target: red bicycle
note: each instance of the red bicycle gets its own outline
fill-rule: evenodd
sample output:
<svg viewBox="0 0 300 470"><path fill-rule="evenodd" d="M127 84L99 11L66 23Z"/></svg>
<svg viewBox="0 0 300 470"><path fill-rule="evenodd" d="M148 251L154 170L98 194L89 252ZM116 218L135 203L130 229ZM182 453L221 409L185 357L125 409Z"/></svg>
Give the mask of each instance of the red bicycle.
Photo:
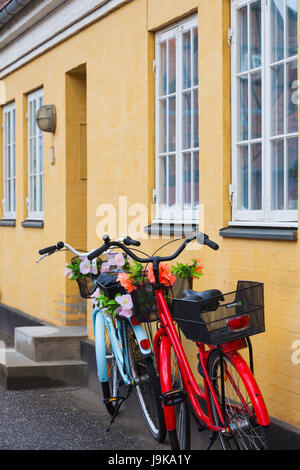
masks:
<svg viewBox="0 0 300 470"><path fill-rule="evenodd" d="M253 354L249 337L264 331L264 317L263 284L249 281L239 281L236 291L226 294L215 289L199 292L188 290L184 291L182 298L174 298L171 306L165 291L159 280L159 263L174 260L193 239L215 250L219 248L206 234L198 233L189 235L173 255L166 257L154 256L142 259L121 243L112 241L105 235L105 244L89 255L90 261L111 247L119 247L138 263L153 263L153 271L156 281L154 287L157 306L159 326L154 337L153 344L157 369L161 385L161 397L166 427L168 431L172 450L190 449L190 408L199 425L199 430L208 429L212 431L208 450L219 436L223 450L269 450L273 448L268 411L253 374ZM198 371L203 383L198 385L189 363L180 338L181 332L196 344L198 351ZM248 347L250 367L238 352ZM177 332L175 320L179 328Z"/></svg>

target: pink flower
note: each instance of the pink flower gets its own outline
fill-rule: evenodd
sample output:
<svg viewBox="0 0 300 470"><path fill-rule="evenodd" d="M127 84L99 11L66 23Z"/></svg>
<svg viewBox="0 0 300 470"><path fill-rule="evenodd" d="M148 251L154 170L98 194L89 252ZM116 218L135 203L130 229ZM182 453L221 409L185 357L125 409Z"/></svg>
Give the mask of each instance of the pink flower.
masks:
<svg viewBox="0 0 300 470"><path fill-rule="evenodd" d="M91 299L93 304L97 304L98 302L97 298L100 296L100 290L98 287L91 296Z"/></svg>
<svg viewBox="0 0 300 470"><path fill-rule="evenodd" d="M79 267L81 273L85 275L86 274L90 273L92 268L91 269L91 264L87 258L81 258L82 260Z"/></svg>
<svg viewBox="0 0 300 470"><path fill-rule="evenodd" d="M70 268L66 267L65 270L65 276L69 275L68 276L70 280L73 274L72 270Z"/></svg>
<svg viewBox="0 0 300 470"><path fill-rule="evenodd" d="M115 298L116 302L119 303L123 310L131 310L133 306L132 299L130 294L124 294L126 295L118 296Z"/></svg>
<svg viewBox="0 0 300 470"><path fill-rule="evenodd" d="M115 253L108 253L107 256L107 263L111 266L115 265Z"/></svg>
<svg viewBox="0 0 300 470"><path fill-rule="evenodd" d="M132 315L132 311L128 309L123 309L122 307L119 307L116 309L116 313L121 316L128 318L130 318Z"/></svg>
<svg viewBox="0 0 300 470"><path fill-rule="evenodd" d="M122 253L117 253L114 258L115 265L120 268L120 267L124 266L125 262L125 261L124 257Z"/></svg>
<svg viewBox="0 0 300 470"><path fill-rule="evenodd" d="M104 273L109 272L110 268L110 266L109 262L104 262L101 267L101 273Z"/></svg>

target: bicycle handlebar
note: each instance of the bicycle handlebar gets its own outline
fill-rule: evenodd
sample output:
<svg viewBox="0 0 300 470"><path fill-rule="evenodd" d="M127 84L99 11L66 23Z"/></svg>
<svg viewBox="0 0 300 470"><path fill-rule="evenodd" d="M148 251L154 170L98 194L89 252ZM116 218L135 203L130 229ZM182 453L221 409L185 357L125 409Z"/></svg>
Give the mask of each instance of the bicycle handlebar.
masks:
<svg viewBox="0 0 300 470"><path fill-rule="evenodd" d="M180 253L184 250L188 243L196 239L199 244L204 244L213 249L218 251L219 247L215 242L211 241L207 235L200 232L196 233L193 233L185 239L181 246L177 250L173 255L166 257L157 257L141 258L137 256L122 243L115 241L111 241L108 235L103 235L104 244L100 247L95 250L86 257L91 261L95 258L101 255L111 247L117 247L122 249L126 253L133 259L138 262L143 263L147 263L155 261L164 262L170 261L178 257Z"/></svg>
<svg viewBox="0 0 300 470"><path fill-rule="evenodd" d="M59 242L55 245L54 245L44 248L38 251L40 255L50 254L54 253L56 250L60 250L65 247L63 242Z"/></svg>
<svg viewBox="0 0 300 470"><path fill-rule="evenodd" d="M64 248L65 247L70 250L74 252L74 254L80 255L79 254L78 252L69 245L64 243L65 242L60 241L55 245L50 246L39 250L39 254L42 255L50 255ZM127 246L140 246L140 242L132 239L128 236L124 238L123 237L122 242ZM102 238L105 239L105 236Z"/></svg>

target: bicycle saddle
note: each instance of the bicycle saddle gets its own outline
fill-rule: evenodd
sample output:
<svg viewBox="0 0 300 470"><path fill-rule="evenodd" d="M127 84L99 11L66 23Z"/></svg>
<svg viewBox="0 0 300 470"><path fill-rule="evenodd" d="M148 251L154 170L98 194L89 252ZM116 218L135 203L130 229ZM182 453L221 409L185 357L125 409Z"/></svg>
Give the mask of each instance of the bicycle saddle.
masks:
<svg viewBox="0 0 300 470"><path fill-rule="evenodd" d="M183 292L183 296L182 300L187 301L195 301L200 303L198 313L203 313L217 310L220 304L220 301L224 300L222 292L216 289L207 290L198 292L193 290L186 290Z"/></svg>
<svg viewBox="0 0 300 470"><path fill-rule="evenodd" d="M224 298L222 292L216 289L207 290L198 292L190 289L183 291L183 300L187 300L188 301L190 300L197 301L201 302L206 301L213 299L218 300L224 300Z"/></svg>

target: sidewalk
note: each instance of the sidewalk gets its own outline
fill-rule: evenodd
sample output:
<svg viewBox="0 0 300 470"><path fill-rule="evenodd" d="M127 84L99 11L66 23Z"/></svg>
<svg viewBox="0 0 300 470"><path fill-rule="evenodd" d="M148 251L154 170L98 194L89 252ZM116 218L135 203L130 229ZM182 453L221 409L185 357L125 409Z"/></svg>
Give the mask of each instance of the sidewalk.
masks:
<svg viewBox="0 0 300 470"><path fill-rule="evenodd" d="M129 400L121 410L109 433L105 432L110 419L100 396L88 388L55 388L21 391L0 391L0 450L156 450L170 450L168 443L162 444L155 442L146 428L134 395ZM196 433L197 442L194 442L194 450L206 447L207 439L200 445L199 440L200 434Z"/></svg>

